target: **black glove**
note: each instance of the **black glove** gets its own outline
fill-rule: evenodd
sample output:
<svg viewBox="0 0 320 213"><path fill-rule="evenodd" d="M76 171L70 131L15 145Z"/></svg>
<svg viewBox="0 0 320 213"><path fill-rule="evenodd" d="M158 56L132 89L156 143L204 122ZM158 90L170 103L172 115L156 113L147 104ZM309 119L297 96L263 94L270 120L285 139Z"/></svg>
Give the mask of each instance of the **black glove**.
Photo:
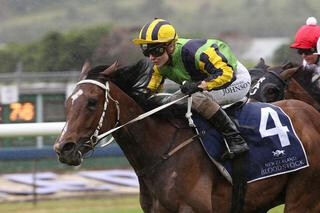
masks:
<svg viewBox="0 0 320 213"><path fill-rule="evenodd" d="M201 83L201 81L197 82L188 82L182 83L184 84L180 86L181 92L185 94L190 95L197 92L203 91L203 89L198 87Z"/></svg>

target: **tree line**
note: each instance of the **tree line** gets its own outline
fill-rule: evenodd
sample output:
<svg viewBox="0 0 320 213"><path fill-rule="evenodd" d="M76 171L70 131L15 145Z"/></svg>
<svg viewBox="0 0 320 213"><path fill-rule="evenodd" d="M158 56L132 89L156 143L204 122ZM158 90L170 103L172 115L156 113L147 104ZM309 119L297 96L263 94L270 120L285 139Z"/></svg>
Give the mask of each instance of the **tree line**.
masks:
<svg viewBox="0 0 320 213"><path fill-rule="evenodd" d="M115 60L120 60L121 64L126 65L135 62L143 56L137 47L132 44L131 40L139 30L136 28L123 28L100 25L102 26L91 27L65 33L54 31L48 33L38 40L28 43L11 43L0 49L0 56L2 63L0 63L0 73L14 72L17 68L17 64L22 64L24 72L40 72L80 70L84 62L88 59L93 64L110 64ZM289 61L299 63L300 57L297 56L296 52L290 49L288 44L284 44L278 48L275 52L271 63L276 64L282 64Z"/></svg>
<svg viewBox="0 0 320 213"><path fill-rule="evenodd" d="M102 38L109 36L111 27L103 26L98 26L90 28L74 31L67 33L63 33L55 31L49 32L41 38L39 40L28 43L10 43L0 50L0 56L2 63L0 63L0 72L13 72L16 68L17 64L22 63L23 67L23 71L30 72L34 72L39 71L43 72L50 71L79 70L84 62L84 61L88 59L98 63L102 60L96 51L100 47Z"/></svg>
<svg viewBox="0 0 320 213"><path fill-rule="evenodd" d="M0 0L0 16L1 20L0 25L0 42L17 41L29 41L41 36L50 29L58 31L67 31L76 27L91 26L100 23L112 24L115 26L141 26L149 20L155 17L163 18L168 20L175 25L180 34L186 34L199 35L205 37L215 37L218 33L235 32L251 37L291 37L299 26L301 26L309 16L316 16L319 20L320 3L316 0L301 1L299 0L261 0L257 1L247 0L236 0L232 1L218 0L200 0L198 1L186 0L182 3L178 1L162 0L142 0L138 1L124 0L120 1L104 0L70 0L66 1L62 0L57 0L53 1L47 0Z"/></svg>

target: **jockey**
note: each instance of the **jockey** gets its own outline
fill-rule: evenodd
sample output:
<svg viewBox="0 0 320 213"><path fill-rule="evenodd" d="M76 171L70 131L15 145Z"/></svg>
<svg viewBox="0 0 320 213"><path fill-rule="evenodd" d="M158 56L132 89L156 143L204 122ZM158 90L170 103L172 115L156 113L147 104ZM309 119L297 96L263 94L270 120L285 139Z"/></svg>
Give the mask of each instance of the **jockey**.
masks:
<svg viewBox="0 0 320 213"><path fill-rule="evenodd" d="M189 39L179 38L174 27L166 20L156 18L142 27L138 38L133 40L134 44L140 45L143 54L153 62L153 73L147 85L148 90L152 93L159 92L163 85L165 79L167 78L181 85L179 91L172 95L167 101L180 97L186 94L192 95L193 100L192 107L196 111L211 123L215 129L219 131L224 136L229 148L229 158L239 155L248 151L249 147L241 135L236 125L219 105L226 105L240 101L246 100L246 96L249 90L251 82L251 78L248 71L237 59L229 47L225 42L215 39Z"/></svg>
<svg viewBox="0 0 320 213"><path fill-rule="evenodd" d="M317 24L317 20L313 17L309 17L306 22L306 25L304 25L298 29L297 34L296 32L294 43L289 47L296 49L297 49L299 55L301 55L303 60L303 66L305 70L316 71L320 71L320 62L319 58L320 58L318 53L320 52L320 44L319 46L320 40L320 26L318 25ZM317 48L317 44L318 42L318 46Z"/></svg>

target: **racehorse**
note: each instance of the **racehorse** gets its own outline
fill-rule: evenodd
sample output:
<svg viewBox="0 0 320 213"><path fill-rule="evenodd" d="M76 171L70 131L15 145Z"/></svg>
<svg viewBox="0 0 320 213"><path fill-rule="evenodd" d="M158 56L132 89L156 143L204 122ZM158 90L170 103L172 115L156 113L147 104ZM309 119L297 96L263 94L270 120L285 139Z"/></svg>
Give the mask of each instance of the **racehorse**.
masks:
<svg viewBox="0 0 320 213"><path fill-rule="evenodd" d="M257 65L256 65L252 68L248 69L249 72L251 77L251 85L255 85L260 78L264 75L266 71L269 67L265 62L263 58L260 58L260 59Z"/></svg>
<svg viewBox="0 0 320 213"><path fill-rule="evenodd" d="M165 118L154 116L150 116L122 127L111 133L123 151L129 162L137 174L140 186L140 204L144 212L220 212L230 212L232 186L209 159L192 129L186 127L184 120L176 119L169 121ZM98 67L90 69L85 65L82 70L80 79L72 94L66 101L66 125L54 146L60 162L72 165L80 165L84 155L96 146L96 133L104 133L118 125L122 125L142 114L144 110L122 89L122 84L112 79L112 73L117 71L116 64L107 67ZM293 100L288 100L274 103L290 116L297 134L304 145L309 162L309 167L294 173L286 174L248 183L243 212L265 212L269 209L285 202L285 212L320 212L320 177L320 148L319 137L320 113L304 102ZM194 141L186 146L186 141Z"/></svg>
<svg viewBox="0 0 320 213"><path fill-rule="evenodd" d="M285 70L296 67L294 64L288 63L284 65L280 65L271 67L265 63L264 59L261 58L258 64L253 68L248 70L252 79L251 84L250 97L251 101L255 101L266 102L268 103L278 101L284 99L284 91L287 84L285 79L280 76L280 73Z"/></svg>
<svg viewBox="0 0 320 213"><path fill-rule="evenodd" d="M312 82L312 78L314 81L319 81L319 78L315 79L312 77L313 73L304 71L302 67L298 66L288 63L284 65L271 67L265 64L262 59L256 67L259 71L259 72L254 71L249 73L255 78L255 84L252 80L252 87L250 93L250 97L251 101L272 102L278 101L284 99L295 99L303 101L313 106L319 111L320 109L319 88L316 82Z"/></svg>

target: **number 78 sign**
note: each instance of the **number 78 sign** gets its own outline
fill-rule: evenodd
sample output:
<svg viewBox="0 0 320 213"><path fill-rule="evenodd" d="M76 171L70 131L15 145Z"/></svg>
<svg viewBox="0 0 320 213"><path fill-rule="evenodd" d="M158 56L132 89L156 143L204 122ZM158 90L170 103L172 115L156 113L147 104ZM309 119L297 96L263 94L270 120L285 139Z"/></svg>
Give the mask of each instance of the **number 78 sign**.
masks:
<svg viewBox="0 0 320 213"><path fill-rule="evenodd" d="M17 120L26 121L30 121L34 119L35 115L35 109L33 104L29 102L25 102L27 103L13 103L9 105L11 111L9 117L11 122L12 121L19 121Z"/></svg>

